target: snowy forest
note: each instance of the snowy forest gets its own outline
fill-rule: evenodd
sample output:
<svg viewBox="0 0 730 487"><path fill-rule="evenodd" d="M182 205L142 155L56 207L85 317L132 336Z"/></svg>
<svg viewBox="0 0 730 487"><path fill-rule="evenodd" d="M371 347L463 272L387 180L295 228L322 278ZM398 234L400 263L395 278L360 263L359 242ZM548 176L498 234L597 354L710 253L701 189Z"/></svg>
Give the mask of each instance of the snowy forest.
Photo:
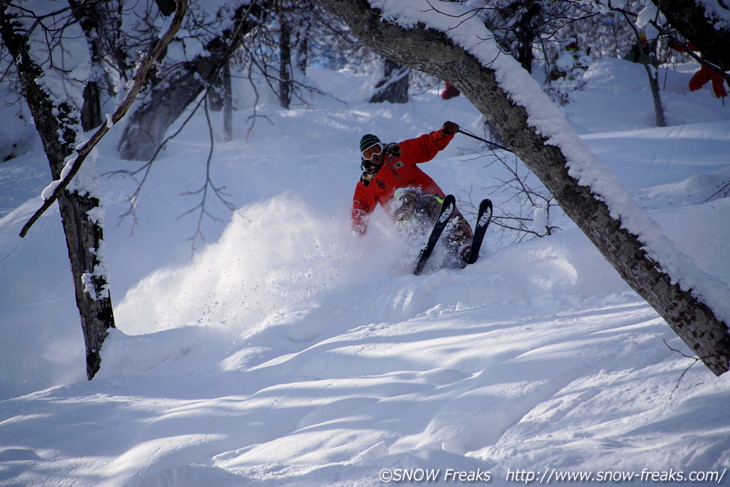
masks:
<svg viewBox="0 0 730 487"><path fill-rule="evenodd" d="M730 74L730 9L722 0L135 0L1 0L0 9L1 116L0 161L0 485L358 485L398 483L602 483L719 485L729 481L730 271L730 107L726 106ZM355 236L350 217L362 157L357 144L367 132L396 143L439 129L449 120L461 128L447 148L421 167L451 194L467 220L474 222L480 199L491 198L495 211L477 262L459 270L432 265L416 277L412 269L428 234L403 237L380 208L370 215L368 234Z"/></svg>

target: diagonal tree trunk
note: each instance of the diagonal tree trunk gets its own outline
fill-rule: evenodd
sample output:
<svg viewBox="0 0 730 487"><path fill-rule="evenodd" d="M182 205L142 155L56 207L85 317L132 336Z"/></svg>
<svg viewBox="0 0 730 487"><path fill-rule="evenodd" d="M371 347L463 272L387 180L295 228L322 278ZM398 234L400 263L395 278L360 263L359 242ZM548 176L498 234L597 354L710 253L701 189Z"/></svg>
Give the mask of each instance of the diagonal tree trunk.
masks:
<svg viewBox="0 0 730 487"><path fill-rule="evenodd" d="M497 130L503 140L541 180L563 209L588 237L628 284L658 312L713 373L718 375L728 371L730 356L730 337L728 327L709 305L691 291L680 287L676 282L684 276L671 276L664 270L665 266L654 258L642 240L624 227L620 216L614 217L606 203L589 187L583 184L569 171L568 156L548 139L528 116L527 105L516 101L499 81L495 69L483 63L473 54L456 44L445 32L427 28L420 23L408 28L382 20L380 11L371 7L367 0L319 0L325 7L348 23L353 33L370 49L393 60L451 82L462 92ZM546 97L535 83L534 87L525 86L520 94L532 99ZM571 139L568 143L583 147L577 135L565 132L558 137Z"/></svg>

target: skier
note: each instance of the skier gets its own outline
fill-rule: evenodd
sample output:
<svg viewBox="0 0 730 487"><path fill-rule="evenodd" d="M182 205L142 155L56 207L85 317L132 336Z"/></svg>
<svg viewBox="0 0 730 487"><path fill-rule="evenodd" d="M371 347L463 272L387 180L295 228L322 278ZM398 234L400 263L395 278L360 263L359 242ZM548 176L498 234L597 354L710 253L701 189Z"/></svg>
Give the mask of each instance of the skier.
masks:
<svg viewBox="0 0 730 487"><path fill-rule="evenodd" d="M399 228L407 232L413 226L431 228L438 217L445 194L432 178L420 169L417 164L429 161L440 151L446 147L460 128L457 124L447 120L439 130L397 143L383 144L377 136L369 134L362 137L360 143L362 174L355 190L352 209L352 224L354 234L365 234L367 227L367 218L379 204ZM449 246L460 261L456 264L463 266L470 251L473 235L472 229L457 209L447 234Z"/></svg>

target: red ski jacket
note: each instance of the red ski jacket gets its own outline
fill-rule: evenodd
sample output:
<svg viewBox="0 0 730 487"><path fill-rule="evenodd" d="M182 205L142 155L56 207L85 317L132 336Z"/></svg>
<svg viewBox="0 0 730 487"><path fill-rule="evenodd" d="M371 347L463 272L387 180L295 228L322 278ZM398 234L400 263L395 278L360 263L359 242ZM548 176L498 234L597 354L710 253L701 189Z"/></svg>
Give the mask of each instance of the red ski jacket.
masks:
<svg viewBox="0 0 730 487"><path fill-rule="evenodd" d="M384 155L385 161L368 183L362 179L357 184L353 198L352 217L353 230L361 234L365 233L367 226L367 215L373 212L378 204L394 219L394 215L390 203L396 190L402 188L419 188L424 192L446 196L440 187L415 164L432 160L437 153L445 148L453 138L454 134L444 135L440 129L403 142L398 143L401 155L397 157Z"/></svg>

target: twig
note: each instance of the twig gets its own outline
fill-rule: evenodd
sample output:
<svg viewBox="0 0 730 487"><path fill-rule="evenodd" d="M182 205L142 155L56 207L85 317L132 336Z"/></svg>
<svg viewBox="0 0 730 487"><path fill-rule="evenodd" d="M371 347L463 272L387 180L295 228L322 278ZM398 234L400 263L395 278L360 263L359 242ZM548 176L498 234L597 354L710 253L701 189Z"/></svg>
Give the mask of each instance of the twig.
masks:
<svg viewBox="0 0 730 487"><path fill-rule="evenodd" d="M698 362L703 361L708 358L723 357L728 357L723 354L719 354L709 355L701 357L695 356L691 356L679 350L672 347L667 343L666 339L663 339L664 344L672 351L677 353L686 358L692 359L692 363L684 370L677 381L676 385L672 393L679 389L679 385L681 381L690 369L692 367Z"/></svg>
<svg viewBox="0 0 730 487"><path fill-rule="evenodd" d="M670 400L675 391L679 390L680 383L684 377L688 372L695 364L701 360L699 357L694 357L690 356L679 350L674 348L667 343L666 339L663 339L665 346L670 349L670 350L679 354L686 358L693 359L692 363L687 367L685 369L680 376L677 381L675 387L670 395Z"/></svg>
<svg viewBox="0 0 730 487"><path fill-rule="evenodd" d="M205 238L202 229L203 220L206 215L214 221L222 221L206 210L206 203L208 199L208 189L212 190L214 195L232 212L235 211L235 206L224 197L228 195L224 191L225 187L215 186L212 179L211 170L212 157L214 152L214 137L212 125L207 104L207 95L205 98L204 111L208 127L208 132L210 143L209 150L206 162L206 173L204 185L196 190L187 192L182 195L189 196L202 194L201 202L180 215L178 219L199 210L196 230L193 236L189 238L191 242L193 256L195 252L195 242L199 238L205 241Z"/></svg>

